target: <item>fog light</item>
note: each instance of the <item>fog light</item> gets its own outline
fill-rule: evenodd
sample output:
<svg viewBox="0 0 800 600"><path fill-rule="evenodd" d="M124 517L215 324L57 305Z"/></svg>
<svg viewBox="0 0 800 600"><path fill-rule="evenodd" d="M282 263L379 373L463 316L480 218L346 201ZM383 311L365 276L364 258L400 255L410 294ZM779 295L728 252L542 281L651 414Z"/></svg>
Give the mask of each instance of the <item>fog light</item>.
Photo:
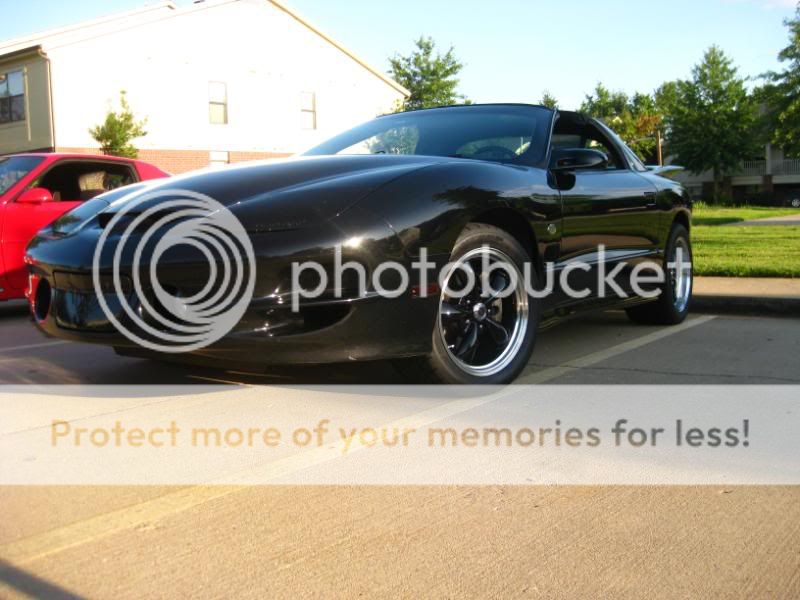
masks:
<svg viewBox="0 0 800 600"><path fill-rule="evenodd" d="M52 290L49 282L45 279L41 279L38 283L36 290L34 301L34 315L37 321L41 322L45 320L49 314L52 297Z"/></svg>

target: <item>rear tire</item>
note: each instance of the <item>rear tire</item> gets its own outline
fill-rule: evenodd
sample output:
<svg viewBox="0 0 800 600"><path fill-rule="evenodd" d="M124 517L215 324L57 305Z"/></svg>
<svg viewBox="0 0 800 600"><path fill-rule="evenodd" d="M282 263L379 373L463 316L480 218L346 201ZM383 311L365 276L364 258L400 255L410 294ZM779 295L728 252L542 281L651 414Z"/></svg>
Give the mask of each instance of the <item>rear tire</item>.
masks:
<svg viewBox="0 0 800 600"><path fill-rule="evenodd" d="M533 351L540 313L538 301L527 294L525 287L525 264L531 257L515 238L505 231L490 225L474 223L467 226L455 244L450 261L461 267L451 269L443 282L436 321L432 335L432 351L430 355L394 362L398 371L413 382L461 384L504 384L513 381L526 366ZM491 264L506 264L517 276L517 281L503 269L495 268L489 278L491 289L500 290L504 297L489 293L482 294L480 268L485 258ZM474 271L475 287L468 288L468 270ZM468 294L458 299L453 293L469 290Z"/></svg>
<svg viewBox="0 0 800 600"><path fill-rule="evenodd" d="M665 250L664 270L667 275L666 280L660 287L661 291L657 300L626 309L627 314L631 321L641 324L649 324L672 325L681 323L686 317L690 309L693 280L691 264L692 258L691 241L687 230L682 224L675 224L671 230ZM669 268L668 263L678 263L678 254L681 254L682 262L690 264L683 271L683 277L679 276L677 268Z"/></svg>

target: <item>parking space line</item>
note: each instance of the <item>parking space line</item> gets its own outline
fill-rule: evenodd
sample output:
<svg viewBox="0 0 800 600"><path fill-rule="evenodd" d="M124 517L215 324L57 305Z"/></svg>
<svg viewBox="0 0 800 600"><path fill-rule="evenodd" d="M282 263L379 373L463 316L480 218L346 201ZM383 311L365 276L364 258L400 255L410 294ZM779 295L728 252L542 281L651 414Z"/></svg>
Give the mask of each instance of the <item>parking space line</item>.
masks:
<svg viewBox="0 0 800 600"><path fill-rule="evenodd" d="M45 342L30 344L21 345L9 347L0 347L0 353L20 351L25 350L38 348L55 346L60 345L71 343L71 342L64 340L59 340L57 341Z"/></svg>
<svg viewBox="0 0 800 600"><path fill-rule="evenodd" d="M245 487L240 485L234 488L219 486L192 486L154 498L144 502L99 515L42 533L5 544L0 547L0 555L5 561L18 565L87 543L93 540L118 531L131 528L181 512L219 497L233 493Z"/></svg>
<svg viewBox="0 0 800 600"><path fill-rule="evenodd" d="M523 373L514 383L521 384L529 384L542 383L572 372L577 369L588 367L662 339L682 332L715 319L716 315L705 315L685 321L679 325L664 328L646 335L616 345L567 362L563 364L538 371L533 371L534 366L529 365Z"/></svg>
<svg viewBox="0 0 800 600"><path fill-rule="evenodd" d="M212 377L208 376L203 376L192 374L185 376L189 379L192 379L209 382L217 384L233 385L237 386L246 387L251 387L250 385L240 381L236 381L217 378Z"/></svg>
<svg viewBox="0 0 800 600"><path fill-rule="evenodd" d="M238 485L229 479L230 485L200 485L184 488L159 497L1 545L0 554L7 561L17 564L25 563L75 547L123 530L160 520L219 498L230 495L252 486ZM514 383L521 384L544 383L580 368L589 366L706 323L716 317L702 316L688 320L680 325L663 329L568 362L562 365L523 375ZM501 391L485 397L455 400L394 421L408 427L420 427L497 400L505 394ZM266 466L267 471L275 471L276 476L284 476L342 455L340 449L335 446L309 451Z"/></svg>

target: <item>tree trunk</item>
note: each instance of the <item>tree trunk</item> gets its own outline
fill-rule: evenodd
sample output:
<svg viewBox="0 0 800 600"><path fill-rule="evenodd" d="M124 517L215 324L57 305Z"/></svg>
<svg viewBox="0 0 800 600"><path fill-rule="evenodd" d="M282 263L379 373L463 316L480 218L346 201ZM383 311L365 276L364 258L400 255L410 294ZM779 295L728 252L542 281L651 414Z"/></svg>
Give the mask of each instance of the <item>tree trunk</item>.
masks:
<svg viewBox="0 0 800 600"><path fill-rule="evenodd" d="M720 192L721 172L718 167L714 167L713 172L713 204L720 204Z"/></svg>

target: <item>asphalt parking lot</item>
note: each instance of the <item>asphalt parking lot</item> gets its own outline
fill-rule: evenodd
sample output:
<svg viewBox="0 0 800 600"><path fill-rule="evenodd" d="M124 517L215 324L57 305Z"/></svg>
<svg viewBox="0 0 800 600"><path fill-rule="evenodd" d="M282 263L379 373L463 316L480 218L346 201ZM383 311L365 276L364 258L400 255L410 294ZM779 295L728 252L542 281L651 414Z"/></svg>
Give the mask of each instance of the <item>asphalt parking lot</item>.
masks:
<svg viewBox="0 0 800 600"><path fill-rule="evenodd" d="M322 597L377 594L397 596L668 597L800 597L800 491L797 487L491 486L255 486L232 488L194 486L22 487L0 487L0 597L248 597L310 595ZM576 384L800 384L800 319L694 314L681 326L670 328L633 326L620 312L579 317L542 333L532 362L519 381ZM349 365L279 370L257 374L176 366L119 357L107 348L63 343L42 337L29 322L23 305L0 305L0 383L238 383L242 384L400 382L390 364Z"/></svg>
<svg viewBox="0 0 800 600"><path fill-rule="evenodd" d="M606 312L575 318L541 333L530 365L519 379L519 383L618 384L800 384L800 319L790 318L695 314L680 326L667 328L632 325L622 312ZM404 383L389 363L370 363L272 369L259 373L182 366L117 356L111 348L47 339L33 327L23 302L0 304L0 383L7 384L177 384L200 383L284 384Z"/></svg>

